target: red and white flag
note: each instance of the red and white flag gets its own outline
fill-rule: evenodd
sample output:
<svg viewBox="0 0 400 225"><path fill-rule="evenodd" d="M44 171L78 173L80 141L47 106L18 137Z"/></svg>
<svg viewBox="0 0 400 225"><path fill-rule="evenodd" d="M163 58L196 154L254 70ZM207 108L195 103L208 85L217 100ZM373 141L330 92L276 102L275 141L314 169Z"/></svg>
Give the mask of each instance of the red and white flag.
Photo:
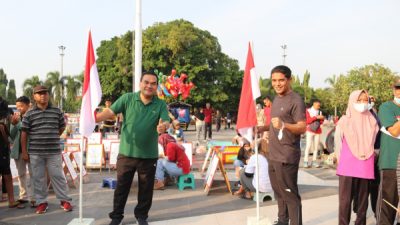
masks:
<svg viewBox="0 0 400 225"><path fill-rule="evenodd" d="M249 42L246 65L244 73L243 81L238 112L237 127L238 132L250 142L253 140L253 128L257 125L256 110L255 100L260 97L259 76L256 75L252 49Z"/></svg>
<svg viewBox="0 0 400 225"><path fill-rule="evenodd" d="M91 32L89 30L89 35L87 51L85 71L84 74L84 81L82 93L82 100L80 116L79 133L88 138L92 133L96 125L95 118L95 111L101 101L102 93L98 73L96 63L91 36Z"/></svg>

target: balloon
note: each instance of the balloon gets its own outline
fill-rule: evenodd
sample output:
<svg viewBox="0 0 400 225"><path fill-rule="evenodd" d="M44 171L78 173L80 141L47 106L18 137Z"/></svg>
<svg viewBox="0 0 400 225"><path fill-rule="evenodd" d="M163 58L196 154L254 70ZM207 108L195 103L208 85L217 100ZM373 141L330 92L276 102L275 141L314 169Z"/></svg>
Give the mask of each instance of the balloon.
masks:
<svg viewBox="0 0 400 225"><path fill-rule="evenodd" d="M185 81L187 79L187 75L185 73L181 73L180 78L181 81Z"/></svg>
<svg viewBox="0 0 400 225"><path fill-rule="evenodd" d="M176 70L174 69L171 70L171 75L174 76L175 76L176 72Z"/></svg>
<svg viewBox="0 0 400 225"><path fill-rule="evenodd" d="M175 98L179 97L178 96L178 94L175 90L171 89L173 90L170 90L171 95Z"/></svg>

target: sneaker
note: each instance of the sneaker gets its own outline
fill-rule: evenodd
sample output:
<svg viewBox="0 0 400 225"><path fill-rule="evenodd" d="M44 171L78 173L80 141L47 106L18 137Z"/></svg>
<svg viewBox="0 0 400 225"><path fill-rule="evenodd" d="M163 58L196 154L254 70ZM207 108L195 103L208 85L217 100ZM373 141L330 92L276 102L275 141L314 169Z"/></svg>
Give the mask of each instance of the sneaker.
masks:
<svg viewBox="0 0 400 225"><path fill-rule="evenodd" d="M73 208L71 204L69 203L71 202L65 201L61 201L60 204L61 208L66 212L72 211Z"/></svg>
<svg viewBox="0 0 400 225"><path fill-rule="evenodd" d="M110 223L109 225L120 225L122 220L123 219L119 219L113 218Z"/></svg>
<svg viewBox="0 0 400 225"><path fill-rule="evenodd" d="M304 162L303 164L303 168L309 168L310 167L308 163L309 162Z"/></svg>
<svg viewBox="0 0 400 225"><path fill-rule="evenodd" d="M46 213L46 212L48 208L48 204L46 203L41 203L37 206L36 210L36 214L42 214Z"/></svg>
<svg viewBox="0 0 400 225"><path fill-rule="evenodd" d="M153 189L156 190L164 190L165 188L164 182L163 181L155 180Z"/></svg>
<svg viewBox="0 0 400 225"><path fill-rule="evenodd" d="M140 225L149 225L146 219L141 218L137 218L137 224Z"/></svg>

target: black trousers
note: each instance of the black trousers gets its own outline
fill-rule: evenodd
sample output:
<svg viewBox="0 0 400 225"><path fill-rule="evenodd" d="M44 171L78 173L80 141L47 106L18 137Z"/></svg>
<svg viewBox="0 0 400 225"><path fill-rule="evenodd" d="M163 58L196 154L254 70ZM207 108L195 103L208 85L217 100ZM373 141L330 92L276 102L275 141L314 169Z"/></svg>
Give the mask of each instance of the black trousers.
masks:
<svg viewBox="0 0 400 225"><path fill-rule="evenodd" d="M138 193L137 200L138 202L135 208L134 213L136 218L140 218L147 219L149 211L152 205L153 191L157 159L146 159L127 157L119 154L117 161L117 186L114 193L113 210L109 215L111 219L122 219L124 216L124 210L130 190L134 176L136 170L138 174Z"/></svg>
<svg viewBox="0 0 400 225"><path fill-rule="evenodd" d="M208 138L210 139L212 139L212 123L210 122L211 123L206 122L205 124L204 135L204 139L206 139L207 137L207 132L208 134Z"/></svg>
<svg viewBox="0 0 400 225"><path fill-rule="evenodd" d="M395 220L397 212L386 203L382 200L384 199L393 205L397 207L399 199L397 188L397 182L396 169L390 169L386 170L381 170L381 180L379 188L378 199L376 208L377 224L382 225L392 225Z"/></svg>
<svg viewBox="0 0 400 225"><path fill-rule="evenodd" d="M298 182L298 172L299 164L289 164L268 160L269 165L268 166L269 173L271 185L274 191L275 198L278 203L278 218L279 222L288 223L290 219L290 225L302 225L302 211L301 198L299 194L297 180Z"/></svg>
<svg viewBox="0 0 400 225"><path fill-rule="evenodd" d="M339 176L339 225L347 225L350 223L351 211L351 205L354 198L356 206L357 204L356 211L357 217L354 225L366 225L366 213L368 208L369 180L367 179L357 178L345 176Z"/></svg>

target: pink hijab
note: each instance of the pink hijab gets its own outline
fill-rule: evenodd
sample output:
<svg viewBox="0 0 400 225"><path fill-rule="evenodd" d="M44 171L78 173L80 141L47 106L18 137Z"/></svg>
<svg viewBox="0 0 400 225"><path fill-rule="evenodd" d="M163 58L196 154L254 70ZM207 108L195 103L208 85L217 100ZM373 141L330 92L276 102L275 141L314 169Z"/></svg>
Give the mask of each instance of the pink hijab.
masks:
<svg viewBox="0 0 400 225"><path fill-rule="evenodd" d="M378 132L379 128L376 120L370 112L368 111L361 113L355 110L353 104L357 103L359 96L363 93L369 94L364 90L356 90L351 93L349 99L346 114L339 120L338 124L343 132L345 138L349 146L350 150L355 157L360 160L365 160L369 159L374 152L374 144L377 132Z"/></svg>
<svg viewBox="0 0 400 225"><path fill-rule="evenodd" d="M160 135L158 139L158 143L162 145L164 149L164 153L166 151L166 147L168 143L172 142L176 142L175 138L168 134L168 133L164 133Z"/></svg>

